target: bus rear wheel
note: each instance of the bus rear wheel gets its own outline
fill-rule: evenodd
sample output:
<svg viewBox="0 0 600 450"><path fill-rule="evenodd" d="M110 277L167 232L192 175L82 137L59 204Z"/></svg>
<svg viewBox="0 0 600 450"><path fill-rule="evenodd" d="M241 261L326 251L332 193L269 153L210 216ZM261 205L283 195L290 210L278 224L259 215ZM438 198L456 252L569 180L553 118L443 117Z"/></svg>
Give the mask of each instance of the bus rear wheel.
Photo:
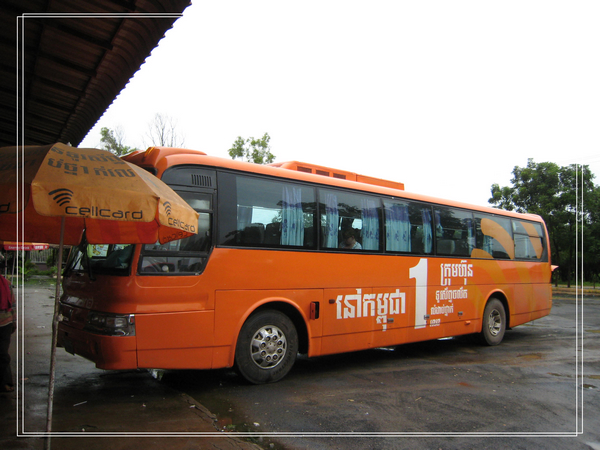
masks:
<svg viewBox="0 0 600 450"><path fill-rule="evenodd" d="M252 315L243 325L238 338L235 355L235 368L249 382L255 384L261 384L279 381L290 371L295 362L298 349L298 336L294 324L285 314L275 310L265 310Z"/></svg>
<svg viewBox="0 0 600 450"><path fill-rule="evenodd" d="M504 306L500 300L496 298L491 298L486 305L483 316L483 324L481 334L481 342L487 345L492 346L500 344L504 336L506 328L506 314Z"/></svg>

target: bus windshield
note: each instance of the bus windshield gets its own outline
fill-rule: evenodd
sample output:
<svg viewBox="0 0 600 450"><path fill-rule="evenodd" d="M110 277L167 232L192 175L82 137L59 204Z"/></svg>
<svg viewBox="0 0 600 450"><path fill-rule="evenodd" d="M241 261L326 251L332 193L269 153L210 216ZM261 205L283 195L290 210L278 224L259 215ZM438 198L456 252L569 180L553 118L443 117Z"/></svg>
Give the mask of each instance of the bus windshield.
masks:
<svg viewBox="0 0 600 450"><path fill-rule="evenodd" d="M85 271L91 274L129 275L134 246L130 244L91 244L84 243L72 249L67 266L66 272L73 271Z"/></svg>

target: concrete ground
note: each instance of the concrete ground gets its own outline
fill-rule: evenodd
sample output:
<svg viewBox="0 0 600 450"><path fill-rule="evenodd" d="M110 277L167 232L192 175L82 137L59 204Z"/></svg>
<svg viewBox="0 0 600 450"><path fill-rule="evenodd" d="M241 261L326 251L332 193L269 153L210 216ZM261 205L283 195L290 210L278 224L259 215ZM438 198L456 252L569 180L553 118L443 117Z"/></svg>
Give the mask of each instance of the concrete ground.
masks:
<svg viewBox="0 0 600 450"><path fill-rule="evenodd" d="M231 450L256 450L262 447L231 436L215 428L215 417L204 407L192 398L156 381L147 371L116 372L96 369L91 362L69 354L59 347L57 351L56 380L50 447L57 450L82 449L93 450L142 448L148 450L168 448L172 450L214 449ZM4 450L28 449L35 450L46 448L45 435L46 426L52 314L55 289L47 284L38 286L26 287L20 296L25 311L20 319L21 330L14 335L11 344L12 369L19 388L13 393L0 394L0 448ZM169 437L175 433L181 437Z"/></svg>

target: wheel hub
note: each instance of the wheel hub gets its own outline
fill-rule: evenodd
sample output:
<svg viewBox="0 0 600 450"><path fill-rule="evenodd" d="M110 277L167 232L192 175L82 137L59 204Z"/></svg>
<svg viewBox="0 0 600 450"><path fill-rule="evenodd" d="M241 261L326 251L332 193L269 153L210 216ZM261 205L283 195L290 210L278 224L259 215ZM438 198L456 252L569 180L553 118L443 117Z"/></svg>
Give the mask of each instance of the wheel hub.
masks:
<svg viewBox="0 0 600 450"><path fill-rule="evenodd" d="M283 332L277 326L264 326L257 331L250 344L250 350L252 355L252 359L256 365L262 368L272 368L280 364L286 354L287 346L286 338Z"/></svg>
<svg viewBox="0 0 600 450"><path fill-rule="evenodd" d="M502 325L502 319L500 314L498 310L494 310L490 312L490 314L488 324L489 331L492 336L496 336L500 333Z"/></svg>

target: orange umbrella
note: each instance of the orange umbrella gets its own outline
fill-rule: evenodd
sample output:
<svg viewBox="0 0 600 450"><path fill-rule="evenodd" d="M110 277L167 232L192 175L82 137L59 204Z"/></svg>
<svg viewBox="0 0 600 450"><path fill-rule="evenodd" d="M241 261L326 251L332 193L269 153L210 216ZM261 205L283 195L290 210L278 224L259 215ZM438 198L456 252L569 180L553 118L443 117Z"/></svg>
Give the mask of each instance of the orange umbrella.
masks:
<svg viewBox="0 0 600 450"><path fill-rule="evenodd" d="M38 147L8 147L0 149L0 239L12 241L28 241L60 243L61 223L65 218L63 245L77 245L85 228L88 243L144 243L165 242L190 236L196 233L198 215L191 207L164 183L146 171L103 150L71 148L63 143Z"/></svg>
<svg viewBox="0 0 600 450"><path fill-rule="evenodd" d="M109 152L97 149L79 149L58 143L46 146L6 147L0 149L0 239L11 241L37 241L59 244L59 266L55 302L49 390L47 432L51 431L60 284L63 245L79 245L84 229L88 243L116 244L153 243L157 241L163 243L191 236L197 232L198 214L180 197L164 183L146 171L115 156Z"/></svg>

